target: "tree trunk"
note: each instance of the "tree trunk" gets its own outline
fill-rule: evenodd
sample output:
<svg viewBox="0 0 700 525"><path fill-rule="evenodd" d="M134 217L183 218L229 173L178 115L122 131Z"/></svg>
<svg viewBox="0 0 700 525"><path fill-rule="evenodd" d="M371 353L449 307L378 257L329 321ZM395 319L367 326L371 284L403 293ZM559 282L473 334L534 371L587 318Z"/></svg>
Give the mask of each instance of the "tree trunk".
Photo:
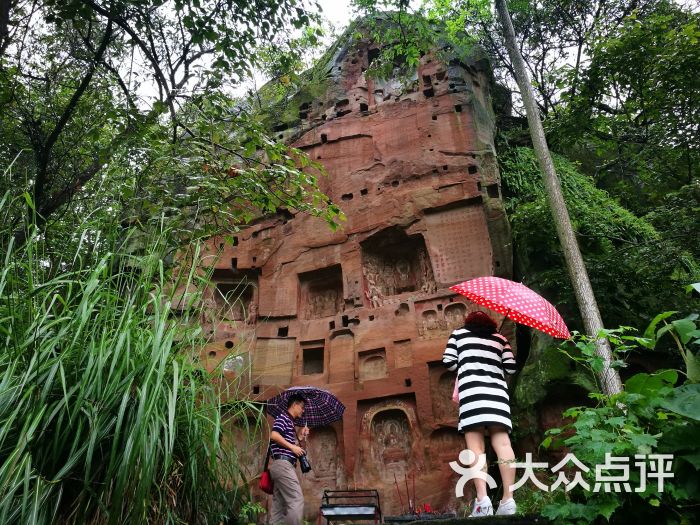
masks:
<svg viewBox="0 0 700 525"><path fill-rule="evenodd" d="M517 47L514 30L505 0L495 0L496 9L503 31L504 40L514 69L516 78L525 107L532 141L544 180L545 187L557 232L564 254L565 259L586 331L590 336L595 337L603 327L601 316L598 307L563 197L560 181L556 173L546 140L542 124L524 61ZM598 338L596 342L596 352L604 360L604 369L598 375L598 379L604 393L610 395L622 392L622 384L618 372L610 367L612 356L610 345L606 339Z"/></svg>

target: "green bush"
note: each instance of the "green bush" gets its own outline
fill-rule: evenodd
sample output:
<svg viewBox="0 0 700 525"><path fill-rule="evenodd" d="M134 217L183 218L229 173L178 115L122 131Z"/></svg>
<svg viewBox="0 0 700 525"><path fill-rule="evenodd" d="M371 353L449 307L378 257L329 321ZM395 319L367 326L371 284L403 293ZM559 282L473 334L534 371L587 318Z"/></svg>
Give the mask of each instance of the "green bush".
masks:
<svg viewBox="0 0 700 525"><path fill-rule="evenodd" d="M675 338L687 364L685 371L661 370L651 374L640 373L628 378L623 393L613 396L594 393L589 396L597 402L596 407L573 407L564 413L567 423L561 427L548 430L543 446L558 448L563 447L591 470L582 476L592 490L585 490L579 486L566 493L567 499L546 504L541 513L557 523L639 523L684 524L697 523L700 517L700 444L697 440L700 430L700 384L695 372L700 331L696 323L697 315L666 322L673 312L658 315L642 337L632 336L626 328L599 334L611 340L618 358L616 365L623 366L624 353L645 348L652 349L666 333ZM606 464L606 454L625 459L629 467L631 492L616 492L594 491L596 480L595 466ZM636 455L667 454L673 455L671 479L665 479L664 490L660 492L656 479L647 479L645 490L635 491L640 486L641 476ZM601 369L602 363L593 350L593 340L579 335L574 338L574 344L566 343L561 348L566 354L593 370ZM606 474L619 475L619 471L603 469Z"/></svg>
<svg viewBox="0 0 700 525"><path fill-rule="evenodd" d="M697 216L696 194L688 191L685 199L676 198L655 217L637 217L606 192L596 187L593 179L580 172L577 165L558 155L552 155L561 182L565 200L601 311L610 326L629 325L641 328L652 320L646 313L668 309L672 304L684 309L693 308L691 298L679 298L675 292L681 284L700 279L700 264L694 256L695 248L685 243L692 235L681 236L668 225L683 218L678 230L694 231L690 217ZM534 151L524 147L506 148L499 159L507 211L512 228L519 271L526 284L559 301L558 305L567 319L578 318L575 295L564 262Z"/></svg>
<svg viewBox="0 0 700 525"><path fill-rule="evenodd" d="M224 448L222 437L227 421L241 415L259 414L254 406L236 400L235 392L222 391L219 381L196 361L204 341L197 321L198 294L207 281L194 272L169 270L163 264L169 253L166 231L140 237L140 256L128 252L133 231L77 229L77 252L69 256L43 253L43 240L30 226L30 241L17 250L12 245L14 231L0 226L0 243L7 248L0 271L0 523L216 523L237 515L243 497L236 450ZM195 267L199 250L194 246L190 260L183 260L180 268ZM0 220L10 199L0 199ZM179 315L172 315L171 306L177 298ZM191 290L187 295L175 295L181 289Z"/></svg>

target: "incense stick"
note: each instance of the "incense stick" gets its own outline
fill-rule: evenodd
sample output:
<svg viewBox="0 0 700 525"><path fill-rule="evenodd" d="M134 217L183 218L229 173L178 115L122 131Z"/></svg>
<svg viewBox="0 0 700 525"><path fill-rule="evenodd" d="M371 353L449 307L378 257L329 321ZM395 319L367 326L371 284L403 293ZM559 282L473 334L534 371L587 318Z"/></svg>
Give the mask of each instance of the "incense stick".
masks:
<svg viewBox="0 0 700 525"><path fill-rule="evenodd" d="M396 473L394 473L395 482L400 503L401 507L401 512L403 513L404 508L403 507L403 503L396 476Z"/></svg>

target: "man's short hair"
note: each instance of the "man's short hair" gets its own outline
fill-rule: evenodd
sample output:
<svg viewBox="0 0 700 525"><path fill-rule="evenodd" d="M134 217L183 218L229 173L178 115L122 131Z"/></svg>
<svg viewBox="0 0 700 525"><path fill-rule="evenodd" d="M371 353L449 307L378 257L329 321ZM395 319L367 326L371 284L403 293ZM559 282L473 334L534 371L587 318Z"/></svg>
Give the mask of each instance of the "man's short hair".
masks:
<svg viewBox="0 0 700 525"><path fill-rule="evenodd" d="M294 404L300 402L305 404L305 398L300 394L293 394L288 398L287 407L288 408L289 408Z"/></svg>

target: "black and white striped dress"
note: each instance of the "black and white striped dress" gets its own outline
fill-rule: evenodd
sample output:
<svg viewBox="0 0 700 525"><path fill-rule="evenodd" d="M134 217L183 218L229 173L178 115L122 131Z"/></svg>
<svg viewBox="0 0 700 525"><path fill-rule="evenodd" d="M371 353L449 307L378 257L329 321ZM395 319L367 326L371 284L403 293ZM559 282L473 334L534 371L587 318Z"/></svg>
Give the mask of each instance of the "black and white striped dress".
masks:
<svg viewBox="0 0 700 525"><path fill-rule="evenodd" d="M443 356L443 362L450 372L457 370L459 397L459 420L458 429L461 433L475 428L496 425L505 426L509 432L512 430L507 385L504 378L504 373L513 374L516 370L515 359L507 339L499 333L479 336L465 328L459 328L452 333Z"/></svg>

